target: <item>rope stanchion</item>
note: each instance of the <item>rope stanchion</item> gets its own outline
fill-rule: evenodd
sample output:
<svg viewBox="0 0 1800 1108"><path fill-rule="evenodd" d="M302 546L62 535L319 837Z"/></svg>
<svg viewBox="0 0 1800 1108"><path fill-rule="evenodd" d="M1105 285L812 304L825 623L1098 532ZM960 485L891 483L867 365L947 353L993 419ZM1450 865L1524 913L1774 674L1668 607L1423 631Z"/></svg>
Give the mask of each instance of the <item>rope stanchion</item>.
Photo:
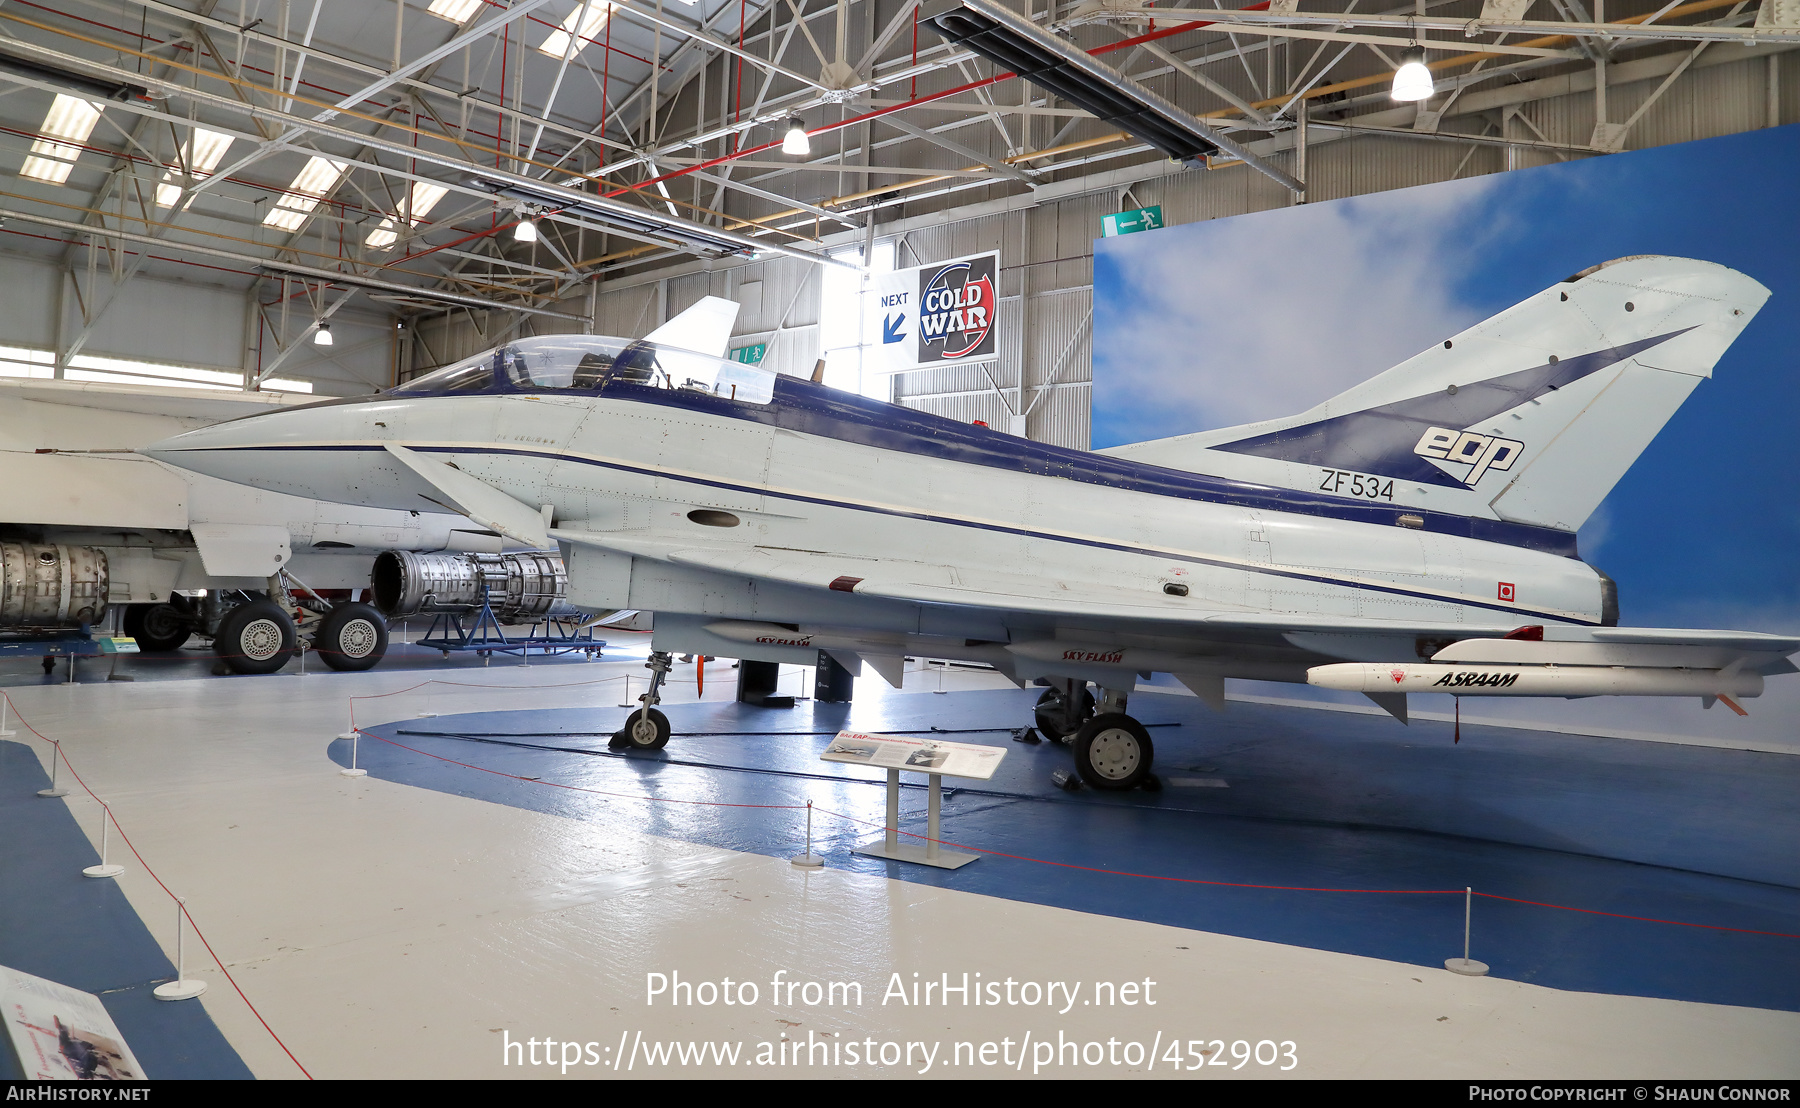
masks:
<svg viewBox="0 0 1800 1108"><path fill-rule="evenodd" d="M207 990L207 984L203 980L187 978L185 974L185 954L184 945L185 923L185 898L176 897L177 949L177 972L175 980L159 985L152 991L157 1000L174 1001L190 999L200 996Z"/></svg>
<svg viewBox="0 0 1800 1108"><path fill-rule="evenodd" d="M10 707L10 701L4 698L0 698L0 738L7 738L16 736L18 732L14 729L9 728L7 718Z"/></svg>
<svg viewBox="0 0 1800 1108"><path fill-rule="evenodd" d="M1485 976L1489 971L1488 964L1470 959L1470 931L1472 912L1472 887L1465 887L1465 917L1463 954L1461 958L1445 959L1445 967L1452 972L1468 976Z"/></svg>
<svg viewBox="0 0 1800 1108"><path fill-rule="evenodd" d="M110 808L103 802L99 802L102 810L102 841L100 854L101 860L99 865L86 867L82 871L83 875L90 878L115 878L124 872L124 866L108 863L109 830L112 819Z"/></svg>
<svg viewBox="0 0 1800 1108"><path fill-rule="evenodd" d="M790 862L793 866L806 869L815 869L823 867L823 858L813 852L812 839L812 822L813 804L810 800L806 806L806 849L802 855L791 858Z"/></svg>
<svg viewBox="0 0 1800 1108"><path fill-rule="evenodd" d="M58 798L68 796L67 790L59 788L58 780L59 764L61 760L61 751L60 742L56 740L49 740L53 745L51 784L49 788L38 790L35 795L44 798Z"/></svg>
<svg viewBox="0 0 1800 1108"><path fill-rule="evenodd" d="M360 731L353 731L350 736L352 743L352 757L350 766L340 770L340 775L352 778L366 776L368 771L357 766Z"/></svg>

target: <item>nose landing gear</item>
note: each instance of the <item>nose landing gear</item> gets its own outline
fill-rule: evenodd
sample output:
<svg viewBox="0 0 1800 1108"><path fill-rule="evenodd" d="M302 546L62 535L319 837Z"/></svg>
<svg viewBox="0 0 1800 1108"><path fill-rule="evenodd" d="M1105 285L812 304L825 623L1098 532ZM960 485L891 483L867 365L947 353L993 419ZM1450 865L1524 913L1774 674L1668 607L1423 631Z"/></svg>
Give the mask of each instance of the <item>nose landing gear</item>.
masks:
<svg viewBox="0 0 1800 1108"><path fill-rule="evenodd" d="M609 748L647 751L663 749L671 737L671 726L665 714L655 707L660 701L660 688L672 666L671 653L662 651L651 651L645 666L651 671L649 690L638 698L642 706L631 714L622 728L611 737Z"/></svg>

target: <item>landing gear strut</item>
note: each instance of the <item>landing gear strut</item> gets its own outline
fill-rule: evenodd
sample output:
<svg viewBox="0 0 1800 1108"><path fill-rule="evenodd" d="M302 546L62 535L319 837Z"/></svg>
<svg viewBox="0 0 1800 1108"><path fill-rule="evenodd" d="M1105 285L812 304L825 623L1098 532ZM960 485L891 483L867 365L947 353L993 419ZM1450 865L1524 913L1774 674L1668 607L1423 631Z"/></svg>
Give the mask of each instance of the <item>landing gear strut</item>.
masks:
<svg viewBox="0 0 1800 1108"><path fill-rule="evenodd" d="M1095 711L1095 700L1084 681L1058 678L1050 680L1050 687L1041 695L1034 709L1034 721L1039 731L1046 737L1059 742L1068 743L1082 725Z"/></svg>
<svg viewBox="0 0 1800 1108"><path fill-rule="evenodd" d="M1153 787L1154 779L1151 773L1154 754L1151 739L1146 728L1126 712L1127 695L1125 691L1108 689L1103 691L1097 713L1083 723L1075 733L1073 742L1075 766L1083 781L1097 789L1122 791L1145 786Z"/></svg>
<svg viewBox="0 0 1800 1108"><path fill-rule="evenodd" d="M610 748L647 751L662 749L671 737L671 726L666 716L655 707L660 701L660 688L672 666L671 653L662 651L651 651L645 667L651 671L649 690L639 698L642 706L633 712L622 729L613 736L609 743Z"/></svg>

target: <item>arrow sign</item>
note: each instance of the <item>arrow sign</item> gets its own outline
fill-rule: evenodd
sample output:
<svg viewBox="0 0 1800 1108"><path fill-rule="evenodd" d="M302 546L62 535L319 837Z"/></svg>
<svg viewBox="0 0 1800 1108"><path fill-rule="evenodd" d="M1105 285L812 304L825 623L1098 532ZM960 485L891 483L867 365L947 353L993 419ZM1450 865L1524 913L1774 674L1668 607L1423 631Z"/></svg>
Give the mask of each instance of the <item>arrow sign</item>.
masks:
<svg viewBox="0 0 1800 1108"><path fill-rule="evenodd" d="M903 311L897 318L892 316L884 316L883 335L882 340L884 344L892 344L902 342L905 337L901 331L906 316Z"/></svg>

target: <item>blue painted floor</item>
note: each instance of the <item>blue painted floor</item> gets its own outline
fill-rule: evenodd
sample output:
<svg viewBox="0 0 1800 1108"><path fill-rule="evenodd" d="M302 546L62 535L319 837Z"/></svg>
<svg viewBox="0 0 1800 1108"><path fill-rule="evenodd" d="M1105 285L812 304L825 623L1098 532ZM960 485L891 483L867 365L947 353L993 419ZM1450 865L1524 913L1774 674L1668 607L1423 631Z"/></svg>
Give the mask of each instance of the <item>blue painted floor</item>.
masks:
<svg viewBox="0 0 1800 1108"><path fill-rule="evenodd" d="M198 1001L162 1002L150 995L156 986L175 977L175 969L113 880L82 877L81 870L101 861L64 800L39 798L35 791L49 787L51 781L27 746L10 740L0 743L0 963L99 996L147 1075L152 1078L249 1078L253 1076ZM23 1077L9 1040L0 1045L0 1079ZM171 904L166 923L174 928L174 912Z"/></svg>
<svg viewBox="0 0 1800 1108"><path fill-rule="evenodd" d="M1012 743L1003 730L1028 723L1036 689L902 696L774 710L727 703L667 706L677 737L659 755L620 755L605 746L624 709L513 711L402 720L365 729L419 752L364 737L359 762L383 779L709 845L785 857L801 852L804 814L762 806L806 804L880 824L885 798L878 772L818 762L818 755L839 726L868 730L996 728L947 738L1006 745L1010 753L994 781L951 793L944 804L944 839L999 853L952 872L856 856L850 848L878 832L821 814L815 818L816 848L831 866L1012 899L1436 967L1462 951L1462 895L1313 892L1233 887L1232 883L1316 888L1462 890L1614 913L1800 936L1800 757L1465 725L1457 746L1446 724L1235 702L1216 715L1191 697L1137 694L1132 711L1151 728L1163 792L1066 794L1052 786L1051 771L1071 765L1066 747ZM1800 938L1676 926L1476 898L1472 953L1502 977L1563 988L1800 1011ZM903 827L923 833L925 793L911 788L903 795ZM1221 884L1186 883L1068 868L1072 865ZM541 781L521 781L452 764L446 758ZM1229 787L1178 787L1182 780L1224 780ZM545 781L604 791L609 797L547 786ZM335 743L332 757L347 765L351 744Z"/></svg>

